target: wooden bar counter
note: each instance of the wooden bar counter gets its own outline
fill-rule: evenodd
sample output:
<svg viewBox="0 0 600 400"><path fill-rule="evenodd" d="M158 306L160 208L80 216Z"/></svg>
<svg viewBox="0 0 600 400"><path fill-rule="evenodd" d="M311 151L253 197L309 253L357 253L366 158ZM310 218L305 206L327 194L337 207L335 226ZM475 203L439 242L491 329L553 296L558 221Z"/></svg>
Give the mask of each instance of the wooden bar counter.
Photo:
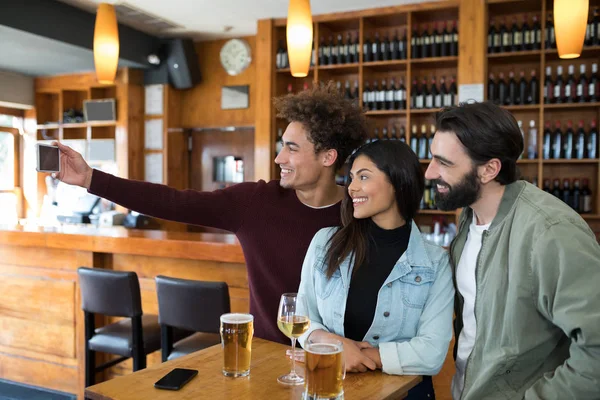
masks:
<svg viewBox="0 0 600 400"><path fill-rule="evenodd" d="M154 277L160 275L197 280L224 281L229 284L232 311L248 312L248 285L244 257L235 235L155 231L128 230L121 227L102 228L66 225L56 228L49 228L27 225L12 227L0 227L0 378L76 394L83 400L84 383L83 314L80 307L80 298L76 269L81 266L136 272L140 280L144 313L158 314ZM131 372L131 361L118 365L103 373L98 373L98 382ZM148 356L148 365L160 363L160 351ZM98 364L106 360L99 357Z"/></svg>

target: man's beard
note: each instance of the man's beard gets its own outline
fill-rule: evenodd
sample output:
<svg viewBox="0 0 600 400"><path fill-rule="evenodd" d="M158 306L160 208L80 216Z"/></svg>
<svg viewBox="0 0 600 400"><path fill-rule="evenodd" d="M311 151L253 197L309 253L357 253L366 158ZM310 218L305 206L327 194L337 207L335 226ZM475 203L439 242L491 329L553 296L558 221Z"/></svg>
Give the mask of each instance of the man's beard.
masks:
<svg viewBox="0 0 600 400"><path fill-rule="evenodd" d="M481 197L481 184L477 175L477 169L474 167L471 171L466 174L460 182L452 187L442 180L437 178L431 182L434 186L435 194L435 204L440 210L449 211L464 207L469 206L476 202ZM447 193L439 193L437 186L438 185L445 186L449 189Z"/></svg>

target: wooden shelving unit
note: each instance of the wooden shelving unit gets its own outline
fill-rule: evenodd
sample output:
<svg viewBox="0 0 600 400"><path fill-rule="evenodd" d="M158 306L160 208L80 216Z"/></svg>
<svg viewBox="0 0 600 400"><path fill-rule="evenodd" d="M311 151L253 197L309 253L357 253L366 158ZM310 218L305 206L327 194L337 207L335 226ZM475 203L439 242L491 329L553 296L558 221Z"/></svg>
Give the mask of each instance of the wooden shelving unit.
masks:
<svg viewBox="0 0 600 400"><path fill-rule="evenodd" d="M535 120L537 131L538 156L542 156L544 128L546 121L551 121L553 129L555 120L564 123L571 119L575 125L580 120L584 120L587 132L591 118L600 119L600 102L544 104L544 83L546 76L546 67L551 65L554 80L556 75L556 66L561 65L566 74L568 65L574 65L576 79L579 75L579 64L586 64L586 70L589 75L592 61L597 63L600 55L600 46L584 47L581 57L573 60L559 60L557 49L545 49L545 37L547 16L552 12L552 0L533 0L525 2L517 0L487 0L488 15L490 19L504 18L508 23L516 16L520 27L523 13L527 14L530 27L532 14L538 16L541 26L542 50L495 53L486 54L487 73L493 72L497 77L499 72L503 72L507 76L509 71L513 70L518 81L518 70L524 70L528 77L532 69L536 71L540 90L539 94L540 104L508 106L502 107L512 112L517 120L522 120L527 145L529 120ZM588 178L593 196L593 214L581 214L596 232L600 232L600 197L597 193L600 189L600 159L551 159L545 160L540 158L533 160L522 159L518 161L523 176L531 179L536 178L541 189L545 179L560 179L561 186L563 179ZM591 0L590 7L600 6L600 0ZM486 23L486 34L489 27L489 19Z"/></svg>
<svg viewBox="0 0 600 400"><path fill-rule="evenodd" d="M406 109L376 110L366 112L369 128L369 132L372 136L376 127L380 133L386 127L389 136L394 126L399 136L403 126L406 133L404 139L409 142L411 126L416 124L420 135L422 125L426 124L428 133L433 122L433 115L439 109L412 109L411 104L411 92L413 79L418 79L419 86L424 78L430 88L432 78L436 76L436 86L440 87L440 78L446 77L446 87L450 88L450 81L453 77L457 86L459 56L420 58L413 58L411 52L411 40L414 26L418 27L420 33L423 24L438 26L441 22L458 21L460 1L447 1L445 2L401 6L347 13L335 14L314 18L314 38L315 54L319 55L319 47L322 39L328 43L328 38L342 35L345 42L348 34L353 40L358 37L359 57L358 62L349 64L319 65L318 55L314 65L306 78L292 78L289 68L279 69L274 68L277 45L280 41L285 42L286 28L284 19L274 21L270 47L272 54L271 61L273 65L271 77L275 96L286 94L291 83L294 92L301 90L305 85L330 80L341 82L342 90L347 80L353 92L358 85L357 101L362 105L363 94L367 81L371 86L376 81L380 86L384 79L387 85L393 78L397 86L401 79L406 89ZM399 39L406 33L407 59L364 62L363 57L363 46L367 38L373 39L377 32L382 40L386 35L391 38L396 34ZM271 155L274 159L274 148L278 130L286 128L286 122L275 118L274 109L271 108ZM434 210L425 210L418 214L427 221L436 216L457 217L457 212L441 212ZM270 169L272 179L277 179L279 175L279 168L274 164ZM426 168L430 160L421 160L421 164ZM456 218L450 218L453 223Z"/></svg>

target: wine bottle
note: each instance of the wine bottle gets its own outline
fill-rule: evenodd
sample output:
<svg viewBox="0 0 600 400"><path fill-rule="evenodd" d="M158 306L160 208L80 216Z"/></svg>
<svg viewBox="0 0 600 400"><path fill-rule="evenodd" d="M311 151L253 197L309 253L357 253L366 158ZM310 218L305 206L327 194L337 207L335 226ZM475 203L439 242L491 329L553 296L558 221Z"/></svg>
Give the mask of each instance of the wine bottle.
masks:
<svg viewBox="0 0 600 400"><path fill-rule="evenodd" d="M561 129L560 121L556 121L555 126L555 131L553 135L552 148L552 158L555 159L561 159L562 157L563 144L562 141L563 137Z"/></svg>
<svg viewBox="0 0 600 400"><path fill-rule="evenodd" d="M421 49L420 54L421 52L421 58L427 58L431 57L430 50L430 35L428 31L427 26L428 25L424 24L422 26L422 38Z"/></svg>
<svg viewBox="0 0 600 400"><path fill-rule="evenodd" d="M573 125L570 119L567 123L567 129L563 138L563 158L569 160L573 158L574 140L574 136Z"/></svg>
<svg viewBox="0 0 600 400"><path fill-rule="evenodd" d="M589 83L586 74L586 68L585 64L580 64L580 71L579 78L577 84L577 91L576 95L577 101L581 103L589 101L589 95L588 91L589 87Z"/></svg>
<svg viewBox="0 0 600 400"><path fill-rule="evenodd" d="M586 158L585 134L584 125L584 121L580 119L579 123L579 127L575 136L574 145L574 158L578 159L582 159Z"/></svg>
<svg viewBox="0 0 600 400"><path fill-rule="evenodd" d="M416 59L417 59L421 58L420 49L420 37L417 30L417 26L415 25L414 24L413 28L411 40L411 58Z"/></svg>
<svg viewBox="0 0 600 400"><path fill-rule="evenodd" d="M535 70L531 70L531 77L529 83L529 87L528 92L529 96L527 104L539 104L539 99L540 89Z"/></svg>
<svg viewBox="0 0 600 400"><path fill-rule="evenodd" d="M496 29L494 19L491 19L489 24L488 35L488 54L491 54L495 52L494 38L495 38L496 33Z"/></svg>
<svg viewBox="0 0 600 400"><path fill-rule="evenodd" d="M367 34L365 41L363 45L363 62L368 62L373 61L372 58L371 53L372 45L370 40L370 36Z"/></svg>
<svg viewBox="0 0 600 400"><path fill-rule="evenodd" d="M514 78L514 72L510 70L509 74L508 91L508 95L507 100L504 105L514 105L519 104L517 100L517 84Z"/></svg>
<svg viewBox="0 0 600 400"><path fill-rule="evenodd" d="M531 36L530 38L532 42L532 50L540 50L541 48L541 28L537 15L533 15L533 22L531 32Z"/></svg>
<svg viewBox="0 0 600 400"><path fill-rule="evenodd" d="M544 133L543 138L543 149L542 147L543 153L543 160L547 160L551 158L551 143L552 139L551 124L548 120L545 125Z"/></svg>
<svg viewBox="0 0 600 400"><path fill-rule="evenodd" d="M544 85L544 102L545 104L549 104L554 103L554 83L552 79L552 74L551 67L547 65L546 69L546 73Z"/></svg>
<svg viewBox="0 0 600 400"><path fill-rule="evenodd" d="M490 72L488 82L488 89L487 93L488 97L488 100L494 102L494 104L498 104L497 99L497 91L496 87L497 85L495 81L494 74Z"/></svg>
<svg viewBox="0 0 600 400"><path fill-rule="evenodd" d="M599 155L599 147L598 132L596 124L596 119L592 119L590 126L590 130L587 137L587 150L588 158L593 159L597 159Z"/></svg>
<svg viewBox="0 0 600 400"><path fill-rule="evenodd" d="M568 65L568 74L567 81L565 86L565 90L564 99L566 103L572 103L577 101L577 84L575 80L574 73L574 65Z"/></svg>
<svg viewBox="0 0 600 400"><path fill-rule="evenodd" d="M538 132L535 125L535 120L531 120L530 119L527 145L527 149L528 159L532 160L538 158L538 145L537 147L538 139Z"/></svg>

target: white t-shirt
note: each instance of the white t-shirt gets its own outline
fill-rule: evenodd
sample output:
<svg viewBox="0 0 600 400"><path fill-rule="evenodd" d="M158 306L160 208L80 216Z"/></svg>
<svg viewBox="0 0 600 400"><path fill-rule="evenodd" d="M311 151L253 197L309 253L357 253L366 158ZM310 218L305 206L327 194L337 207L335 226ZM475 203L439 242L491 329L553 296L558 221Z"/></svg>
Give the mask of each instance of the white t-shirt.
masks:
<svg viewBox="0 0 600 400"><path fill-rule="evenodd" d="M474 309L476 293L476 283L475 274L477 259L481 248L483 232L489 228L490 224L482 225L476 225L476 218L474 215L468 231L467 240L457 267L456 274L457 287L464 300L462 313L463 323L463 327L458 339L458 345L456 361L456 372L453 378L452 385L452 395L454 400L459 400L463 392L466 364L474 345L476 330L476 322L474 313Z"/></svg>

